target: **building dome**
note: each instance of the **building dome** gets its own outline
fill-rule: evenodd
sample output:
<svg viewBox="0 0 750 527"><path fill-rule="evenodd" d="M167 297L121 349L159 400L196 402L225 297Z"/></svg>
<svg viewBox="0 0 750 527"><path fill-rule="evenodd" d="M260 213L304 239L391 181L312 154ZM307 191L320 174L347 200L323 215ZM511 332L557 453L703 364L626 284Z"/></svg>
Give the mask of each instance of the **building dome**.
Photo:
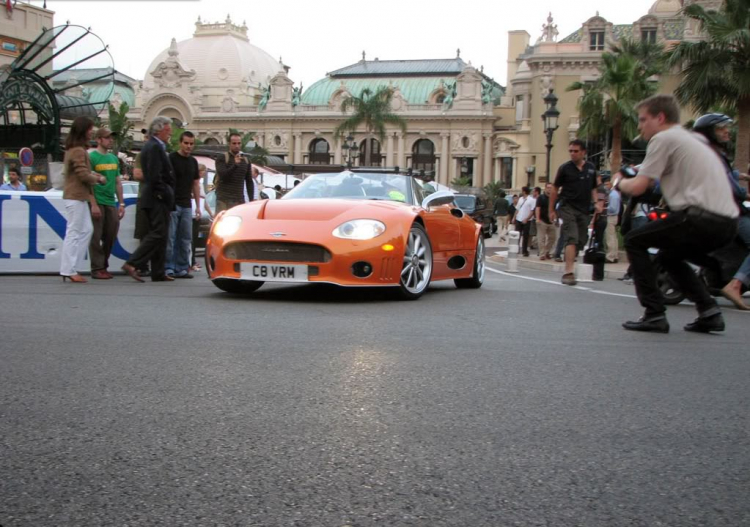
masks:
<svg viewBox="0 0 750 527"><path fill-rule="evenodd" d="M144 88L151 88L155 86L154 75L163 63L176 60L186 73L190 72L190 84L196 86L239 86L244 79L251 85L265 84L282 69L282 65L268 53L249 43L246 24L239 26L232 23L228 16L224 23L201 23L200 18L196 24L196 30L192 38L179 42L174 41L170 47L164 50L153 60L144 76Z"/></svg>
<svg viewBox="0 0 750 527"><path fill-rule="evenodd" d="M681 0L656 0L649 10L650 15L665 17L669 16L669 17L677 15L682 8L682 4Z"/></svg>

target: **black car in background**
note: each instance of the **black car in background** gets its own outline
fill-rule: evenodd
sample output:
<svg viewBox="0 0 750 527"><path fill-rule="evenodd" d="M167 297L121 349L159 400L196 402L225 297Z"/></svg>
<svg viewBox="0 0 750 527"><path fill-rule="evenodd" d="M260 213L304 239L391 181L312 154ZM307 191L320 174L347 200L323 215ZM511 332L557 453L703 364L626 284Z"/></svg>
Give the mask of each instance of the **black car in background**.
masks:
<svg viewBox="0 0 750 527"><path fill-rule="evenodd" d="M489 238L493 233L497 232L497 222L494 213L494 204L489 200L484 192L479 189L470 189L455 193L455 202L457 207L470 216L477 222L481 224L483 232L485 238Z"/></svg>

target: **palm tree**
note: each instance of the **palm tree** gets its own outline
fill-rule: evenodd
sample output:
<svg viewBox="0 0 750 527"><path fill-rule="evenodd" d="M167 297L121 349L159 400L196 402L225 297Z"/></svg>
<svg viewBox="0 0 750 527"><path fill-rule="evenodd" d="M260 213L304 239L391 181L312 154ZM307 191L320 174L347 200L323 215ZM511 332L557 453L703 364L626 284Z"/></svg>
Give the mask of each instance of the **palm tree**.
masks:
<svg viewBox="0 0 750 527"><path fill-rule="evenodd" d="M108 122L109 128L112 132L117 134L113 146L113 152L116 156L121 150L128 150L132 139L129 135L133 127L133 123L127 119L127 114L129 110L128 104L123 102L117 110L112 104L108 104Z"/></svg>
<svg viewBox="0 0 750 527"><path fill-rule="evenodd" d="M637 134L637 114L635 107L638 102L656 92L657 84L648 79L662 71L663 65L660 48L653 44L640 43L624 40L611 51L602 54L602 62L599 68L600 76L594 83L576 82L567 87L566 91L580 90L583 92L578 104L581 123L578 133L581 138L600 138L606 131L611 130L612 138L611 169L616 170L622 163L622 141L623 135L630 138Z"/></svg>
<svg viewBox="0 0 750 527"><path fill-rule="evenodd" d="M688 5L684 11L685 15L699 22L706 36L706 41L692 42L682 41L668 53L668 65L681 68L682 80L675 93L682 104L692 104L699 112L707 112L718 106L723 106L731 110L736 110L738 126L735 164L742 171L746 170L750 161L750 0L726 0L719 11L707 10L697 4Z"/></svg>
<svg viewBox="0 0 750 527"><path fill-rule="evenodd" d="M396 125L405 133L407 121L391 112L391 103L393 96L393 89L388 86L381 86L373 93L370 88L363 89L359 96L354 96L344 99L341 105L342 114L352 110L352 114L336 128L334 135L338 136L348 132L354 132L360 125L365 124L367 136L365 166L371 166L372 142L371 140L373 133L377 134L381 142L384 140L386 132L386 124Z"/></svg>

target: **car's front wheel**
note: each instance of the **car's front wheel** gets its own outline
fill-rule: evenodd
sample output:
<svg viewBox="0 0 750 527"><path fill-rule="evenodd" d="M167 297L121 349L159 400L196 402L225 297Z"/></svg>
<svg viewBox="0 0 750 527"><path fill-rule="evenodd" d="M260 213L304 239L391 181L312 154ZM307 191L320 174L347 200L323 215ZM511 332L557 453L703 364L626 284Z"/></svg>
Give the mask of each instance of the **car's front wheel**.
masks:
<svg viewBox="0 0 750 527"><path fill-rule="evenodd" d="M433 262L431 245L426 231L421 224L415 223L410 230L404 255L398 291L401 298L408 300L417 300L428 287L431 280Z"/></svg>
<svg viewBox="0 0 750 527"><path fill-rule="evenodd" d="M212 281L214 285L223 291L234 294L249 294L260 288L265 283L261 281L233 280L235 279L217 279Z"/></svg>
<svg viewBox="0 0 750 527"><path fill-rule="evenodd" d="M485 246L483 237L479 235L476 249L476 253L472 276L469 278L457 279L453 280L457 288L467 288L474 289L482 287L486 271L485 264Z"/></svg>

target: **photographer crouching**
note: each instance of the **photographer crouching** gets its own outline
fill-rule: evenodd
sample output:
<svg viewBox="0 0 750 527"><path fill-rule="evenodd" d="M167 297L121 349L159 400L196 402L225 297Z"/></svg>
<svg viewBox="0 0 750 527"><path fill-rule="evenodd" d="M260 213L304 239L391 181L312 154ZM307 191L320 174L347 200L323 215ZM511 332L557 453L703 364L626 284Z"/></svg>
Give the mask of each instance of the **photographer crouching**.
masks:
<svg viewBox="0 0 750 527"><path fill-rule="evenodd" d="M624 322L623 327L628 330L668 333L669 329L663 297L657 286L657 274L648 252L649 248L659 248L662 266L696 306L699 318L683 327L686 331L707 333L725 330L725 324L720 310L716 302L687 262L692 261L699 263L708 253L729 243L736 234L738 212L722 161L701 136L686 130L679 124L679 107L673 96L656 94L637 105L640 136L648 142L647 155L637 175L629 179L621 179L625 175L620 172L613 186L628 195L639 196L647 192L658 180L663 196L672 211L667 218L654 221L627 234L625 238L625 248L630 261L637 296L646 313L638 320Z"/></svg>

